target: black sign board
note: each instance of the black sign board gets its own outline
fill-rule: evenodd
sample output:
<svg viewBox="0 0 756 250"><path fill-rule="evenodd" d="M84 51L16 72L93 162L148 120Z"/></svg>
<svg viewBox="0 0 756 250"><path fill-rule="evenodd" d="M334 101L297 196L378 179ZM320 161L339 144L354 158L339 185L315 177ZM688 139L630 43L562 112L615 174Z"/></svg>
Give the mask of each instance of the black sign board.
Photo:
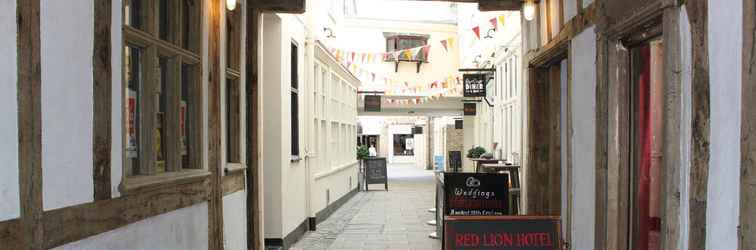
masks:
<svg viewBox="0 0 756 250"><path fill-rule="evenodd" d="M463 216L456 217L449 216L444 220L444 250L466 250L470 249L481 250L497 250L501 249L516 250L556 250L561 249L560 226L560 217L538 216Z"/></svg>
<svg viewBox="0 0 756 250"><path fill-rule="evenodd" d="M465 74L463 77L463 93L464 97L486 97L486 86L488 74L484 73L479 73L477 74Z"/></svg>
<svg viewBox="0 0 756 250"><path fill-rule="evenodd" d="M467 116L475 116L476 114L476 110L477 104L475 103L464 103L463 109L464 111L464 115Z"/></svg>
<svg viewBox="0 0 756 250"><path fill-rule="evenodd" d="M415 134L423 134L423 127L419 126L415 126L414 128L413 126L412 133Z"/></svg>
<svg viewBox="0 0 756 250"><path fill-rule="evenodd" d="M454 125L455 129L463 129L463 120L455 120L455 124Z"/></svg>
<svg viewBox="0 0 756 250"><path fill-rule="evenodd" d="M381 110L381 105L382 99L381 101L381 96L377 95L366 95L364 99L365 106L364 104L365 113L366 112L380 112Z"/></svg>
<svg viewBox="0 0 756 250"><path fill-rule="evenodd" d="M445 173L444 177L445 189L445 215L456 216L500 216L507 215L509 206L508 187L508 175L495 173Z"/></svg>
<svg viewBox="0 0 756 250"><path fill-rule="evenodd" d="M388 190L387 167L386 162L386 158L380 157L372 157L365 159L365 190L368 190L368 184L385 184L385 189Z"/></svg>

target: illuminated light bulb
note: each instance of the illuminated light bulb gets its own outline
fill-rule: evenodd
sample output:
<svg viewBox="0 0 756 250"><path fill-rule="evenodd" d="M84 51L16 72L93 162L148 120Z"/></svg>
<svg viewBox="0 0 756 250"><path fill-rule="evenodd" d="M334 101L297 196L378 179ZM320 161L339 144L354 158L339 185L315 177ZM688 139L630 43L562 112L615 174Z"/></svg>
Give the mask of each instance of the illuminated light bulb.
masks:
<svg viewBox="0 0 756 250"><path fill-rule="evenodd" d="M229 11L233 11L236 8L237 2L236 0L226 0L226 6Z"/></svg>
<svg viewBox="0 0 756 250"><path fill-rule="evenodd" d="M533 0L527 0L524 5L523 9L523 13L524 17L527 21L531 21L534 19L535 13L535 2L534 4Z"/></svg>

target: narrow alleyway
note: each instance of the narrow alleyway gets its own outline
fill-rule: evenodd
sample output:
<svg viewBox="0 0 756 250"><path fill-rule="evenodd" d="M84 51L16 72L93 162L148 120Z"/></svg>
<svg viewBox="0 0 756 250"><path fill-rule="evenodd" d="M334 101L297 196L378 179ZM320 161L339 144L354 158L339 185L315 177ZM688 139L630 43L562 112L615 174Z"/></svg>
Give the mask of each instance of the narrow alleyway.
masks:
<svg viewBox="0 0 756 250"><path fill-rule="evenodd" d="M382 191L382 185L373 185L370 192L360 192L323 222L317 226L317 231L309 232L291 248L301 250L349 250L372 249L410 250L434 250L441 249L440 241L429 238L428 234L433 231L434 227L427 225L427 221L432 220L434 215L426 210L434 206L434 184L432 171L424 170L415 166L405 165L391 165L388 170L389 180L389 192Z"/></svg>

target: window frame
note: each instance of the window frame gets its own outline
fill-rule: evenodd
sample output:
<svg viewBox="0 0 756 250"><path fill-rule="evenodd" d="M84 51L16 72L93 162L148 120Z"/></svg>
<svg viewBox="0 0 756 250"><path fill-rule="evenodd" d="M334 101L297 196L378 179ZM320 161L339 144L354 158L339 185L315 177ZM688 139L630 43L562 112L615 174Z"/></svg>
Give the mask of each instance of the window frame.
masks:
<svg viewBox="0 0 756 250"><path fill-rule="evenodd" d="M299 76L300 78L299 65L300 60L299 53L300 50L298 42L291 40L290 59L290 72L291 76L290 81L290 96L291 100L290 115L290 130L291 136L290 143L291 151L290 153L292 162L300 160L301 152L300 134L299 117L300 110L299 106L300 102L299 98L300 88Z"/></svg>
<svg viewBox="0 0 756 250"><path fill-rule="evenodd" d="M225 172L231 172L246 169L246 162L243 156L243 120L244 100L242 92L244 86L242 69L243 63L241 55L241 49L243 42L243 21L246 14L243 7L238 6L233 10L224 9L225 19L225 50L223 54L225 59L224 80L225 86L223 94L224 96L224 140L223 142L225 162ZM236 105L235 109L231 108Z"/></svg>
<svg viewBox="0 0 756 250"><path fill-rule="evenodd" d="M394 62L398 61L403 62L416 62L429 63L428 58L424 58L417 60L413 58L409 60L400 58L394 58L391 52L395 52L420 47L427 46L430 36L422 34L406 34L384 33L386 47L386 51L388 54L384 61L389 62ZM419 41L423 45L413 47L403 48L399 46L402 41Z"/></svg>
<svg viewBox="0 0 756 250"><path fill-rule="evenodd" d="M133 125L137 128L137 164L133 165L129 163L128 128L132 126L129 120L129 95L128 70L124 69L121 74L122 80L120 87L122 92L121 112L124 118L122 122L123 154L123 181L121 189L125 193L139 188L168 182L172 180L207 176L209 173L202 164L202 114L203 95L200 68L203 60L198 52L197 45L202 43L201 36L192 35L197 41L181 39L185 30L181 20L200 20L203 6L197 3L191 10L183 8L184 0L165 0L167 5L181 5L182 8L168 8L172 32L166 36L173 39L165 40L161 38L158 8L162 1L141 1L143 12L137 14L140 18L140 27L131 27L126 20L128 4L124 4L121 9L123 13L122 38L122 51L132 47L140 49L140 85L136 93L138 97L136 107L139 111ZM154 149L159 103L158 98L165 98L166 111L164 115L166 126L160 135L166 149L164 159L165 172L158 172L157 154ZM185 87L190 89L191 95L186 99L192 101L184 107L189 110L196 111L193 116L181 116L181 104L184 97L182 93ZM192 143L183 146L191 149L186 165L182 153L182 134L188 125L196 129L183 135ZM194 34L200 34L202 27L198 21L191 21L188 30ZM166 59L166 76L161 75L161 59ZM129 66L128 57L123 56L121 68ZM187 81L182 80L186 73L188 69L192 77ZM162 85L165 79L165 94L156 89ZM182 15L196 14L195 18L181 19ZM182 124L181 118L187 118L186 122ZM194 67L195 71L185 67Z"/></svg>

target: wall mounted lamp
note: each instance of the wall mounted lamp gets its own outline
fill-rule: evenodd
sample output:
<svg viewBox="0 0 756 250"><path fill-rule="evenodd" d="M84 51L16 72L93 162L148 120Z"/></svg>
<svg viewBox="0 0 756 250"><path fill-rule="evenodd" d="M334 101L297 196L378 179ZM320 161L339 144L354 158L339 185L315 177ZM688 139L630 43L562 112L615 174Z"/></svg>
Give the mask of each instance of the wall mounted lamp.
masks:
<svg viewBox="0 0 756 250"><path fill-rule="evenodd" d="M226 0L226 7L229 11L233 11L236 8L237 2L236 0Z"/></svg>
<svg viewBox="0 0 756 250"><path fill-rule="evenodd" d="M334 34L332 29L327 27L323 29L326 34L326 38L336 38L336 36Z"/></svg>
<svg viewBox="0 0 756 250"><path fill-rule="evenodd" d="M523 6L523 14L524 18L528 21L532 21L534 19L535 15L535 0L526 0Z"/></svg>
<svg viewBox="0 0 756 250"><path fill-rule="evenodd" d="M482 59L482 55L477 55L474 59L472 63L477 64L475 65L479 65L480 63L480 59Z"/></svg>

